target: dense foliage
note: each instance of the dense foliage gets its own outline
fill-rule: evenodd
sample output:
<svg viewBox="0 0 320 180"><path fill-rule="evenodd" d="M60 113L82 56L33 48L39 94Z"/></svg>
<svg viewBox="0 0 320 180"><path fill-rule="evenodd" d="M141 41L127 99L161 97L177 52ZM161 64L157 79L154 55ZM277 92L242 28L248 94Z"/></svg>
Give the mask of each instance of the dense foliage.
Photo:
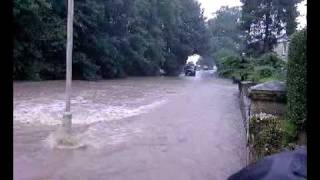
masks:
<svg viewBox="0 0 320 180"><path fill-rule="evenodd" d="M218 73L222 76L228 78L234 78L240 80L242 76L244 78L241 80L247 80L255 82L260 83L272 80L280 80L285 81L286 77L286 63L275 54L273 53L268 53L256 58L251 58L236 56L228 56L224 57L220 63L218 63Z"/></svg>
<svg viewBox="0 0 320 180"><path fill-rule="evenodd" d="M241 79L241 76L245 80L251 80L255 82L262 82L274 79L278 79L285 80L285 63L280 59L274 53L270 52L256 56L258 57L241 56L244 51L245 53L245 33L241 26L242 10L238 7L234 7L230 8L226 7L222 7L216 14L214 18L208 21L208 25L211 37L210 42L211 47L210 52L218 68L218 72L222 77Z"/></svg>
<svg viewBox="0 0 320 180"><path fill-rule="evenodd" d="M273 80L277 80L286 81L286 62L279 58L276 54L272 53L267 53L257 58L253 59L253 65L254 67L252 72L249 72L249 75L248 80L250 80L256 82L261 83Z"/></svg>
<svg viewBox="0 0 320 180"><path fill-rule="evenodd" d="M229 56L234 55L239 55L243 48L244 38L244 34L240 27L241 10L240 7L221 7L215 14L215 18L208 20L208 26L210 34L210 54L213 60L214 60L218 67L221 66L223 59Z"/></svg>
<svg viewBox="0 0 320 180"><path fill-rule="evenodd" d="M251 156L251 161L256 161L265 157L281 151L285 148L284 147L282 143L283 137L283 131L282 124L283 120L278 117L272 115L264 114L258 114L250 118L249 129L250 136L249 137L249 144Z"/></svg>
<svg viewBox="0 0 320 180"><path fill-rule="evenodd" d="M193 0L80 0L75 2L73 69L73 75L75 79L93 79L122 77L128 75L157 75L162 68L168 75L176 75L186 61L189 55L196 53L205 55L208 48L208 35L200 5ZM15 32L14 39L15 43L14 50L14 79L24 80L57 79L64 79L65 71L66 18L66 1L62 0L14 0L14 20Z"/></svg>
<svg viewBox="0 0 320 180"><path fill-rule="evenodd" d="M306 103L306 83L307 85L306 78L307 67L306 50L306 46L307 34L306 29L298 32L293 35L290 45L289 50L288 64L287 85L287 100L288 98L287 107L287 115L286 134L287 142L294 141L298 137L298 133L306 130L306 116L307 112Z"/></svg>
<svg viewBox="0 0 320 180"><path fill-rule="evenodd" d="M256 55L260 55L267 52L270 52L275 44L277 43L277 38L284 35L290 36L295 30L297 25L296 18L299 15L296 7L297 3L301 2L303 0L240 0L243 4L242 9L242 27L246 34L246 50L247 54Z"/></svg>

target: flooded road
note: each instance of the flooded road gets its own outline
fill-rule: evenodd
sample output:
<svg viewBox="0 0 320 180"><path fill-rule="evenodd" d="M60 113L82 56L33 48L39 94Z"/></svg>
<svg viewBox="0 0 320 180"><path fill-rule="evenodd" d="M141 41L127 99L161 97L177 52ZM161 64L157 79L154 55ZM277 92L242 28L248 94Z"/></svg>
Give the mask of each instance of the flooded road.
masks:
<svg viewBox="0 0 320 180"><path fill-rule="evenodd" d="M80 149L55 149L50 135L55 131L61 122L64 106L64 81L26 82L18 82L14 84L14 179L19 180L179 180L224 180L231 174L245 166L245 135L239 107L237 86L226 80L217 78L210 72L198 72L197 77L177 77L173 78L163 77L131 78L119 80L111 80L94 82L80 81L73 81L73 91L71 109L73 116L73 130L88 147Z"/></svg>

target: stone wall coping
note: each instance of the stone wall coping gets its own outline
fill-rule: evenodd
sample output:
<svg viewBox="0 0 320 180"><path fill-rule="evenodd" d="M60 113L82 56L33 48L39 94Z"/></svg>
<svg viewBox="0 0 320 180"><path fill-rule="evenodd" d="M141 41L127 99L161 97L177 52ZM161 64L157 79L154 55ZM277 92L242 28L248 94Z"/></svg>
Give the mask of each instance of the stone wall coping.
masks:
<svg viewBox="0 0 320 180"><path fill-rule="evenodd" d="M278 81L271 81L264 83L253 86L249 88L248 93L249 98L253 100L271 101L280 102L285 102L286 98L286 87L284 82Z"/></svg>
<svg viewBox="0 0 320 180"><path fill-rule="evenodd" d="M250 88L248 87L251 87L257 84L257 83L250 81L240 81L238 85L238 90L239 88L240 93L244 90L246 91ZM247 91L246 93L247 96ZM245 89L243 89L244 87Z"/></svg>
<svg viewBox="0 0 320 180"><path fill-rule="evenodd" d="M279 92L285 92L286 90L286 86L284 82L278 81L268 81L270 82L263 83L250 87L250 90L253 91L262 91Z"/></svg>

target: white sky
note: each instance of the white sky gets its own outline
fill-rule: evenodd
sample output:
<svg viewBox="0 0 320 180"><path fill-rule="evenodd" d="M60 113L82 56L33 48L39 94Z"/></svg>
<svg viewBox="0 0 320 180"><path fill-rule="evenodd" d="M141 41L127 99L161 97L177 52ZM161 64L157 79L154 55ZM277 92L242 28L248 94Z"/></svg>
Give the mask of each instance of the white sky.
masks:
<svg viewBox="0 0 320 180"><path fill-rule="evenodd" d="M298 6L298 11L300 12L300 16L297 18L299 25L298 24L298 29L300 29L304 27L307 23L306 14L307 16L307 0L303 0L303 2L301 2Z"/></svg>
<svg viewBox="0 0 320 180"><path fill-rule="evenodd" d="M188 57L187 62L185 63L192 62L193 62L195 65L198 60L199 60L200 56L196 54L193 55Z"/></svg>
<svg viewBox="0 0 320 180"><path fill-rule="evenodd" d="M201 3L201 8L205 9L204 10L204 13L205 17L210 18L214 17L212 15L212 13L213 13L220 9L223 6L240 6L243 4L239 1L241 0L198 0L199 3Z"/></svg>
<svg viewBox="0 0 320 180"><path fill-rule="evenodd" d="M201 3L201 7L204 9L204 13L205 17L209 18L213 18L212 13L216 12L217 10L221 8L221 6L240 6L243 4L239 1L241 0L199 0L197 1ZM305 5L306 5L307 1L305 0L303 2L298 5L298 11L302 14L300 15L302 16L297 18L299 24L298 28L304 27L306 24L306 13L307 9Z"/></svg>

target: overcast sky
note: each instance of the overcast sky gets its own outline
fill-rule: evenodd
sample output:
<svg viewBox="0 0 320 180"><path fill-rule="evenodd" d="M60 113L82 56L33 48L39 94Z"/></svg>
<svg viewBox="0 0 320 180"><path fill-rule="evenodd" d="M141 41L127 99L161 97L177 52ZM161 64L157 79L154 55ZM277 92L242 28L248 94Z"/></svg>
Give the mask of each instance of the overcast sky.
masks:
<svg viewBox="0 0 320 180"><path fill-rule="evenodd" d="M198 0L198 2L200 2L202 7L204 10L204 15L208 18L212 18L212 13L217 11L222 6L240 6L243 4L239 1L241 0ZM307 12L306 5L305 7L307 1L305 0L303 2L298 5L298 10L301 14L301 17L298 17L299 27L300 28L305 26L306 22L306 10Z"/></svg>
<svg viewBox="0 0 320 180"><path fill-rule="evenodd" d="M198 0L198 2L200 2L203 9L204 9L204 13L205 17L210 18L212 18L212 13L215 12L223 6L240 6L243 4L239 1L241 0ZM298 10L300 13L300 17L297 18L299 25L298 24L298 29L299 29L303 28L306 24L306 18L307 6L306 8L307 1L305 0L298 5ZM192 55L194 56L189 56L187 62L191 61L195 63L197 63L196 62L200 56L196 55Z"/></svg>

